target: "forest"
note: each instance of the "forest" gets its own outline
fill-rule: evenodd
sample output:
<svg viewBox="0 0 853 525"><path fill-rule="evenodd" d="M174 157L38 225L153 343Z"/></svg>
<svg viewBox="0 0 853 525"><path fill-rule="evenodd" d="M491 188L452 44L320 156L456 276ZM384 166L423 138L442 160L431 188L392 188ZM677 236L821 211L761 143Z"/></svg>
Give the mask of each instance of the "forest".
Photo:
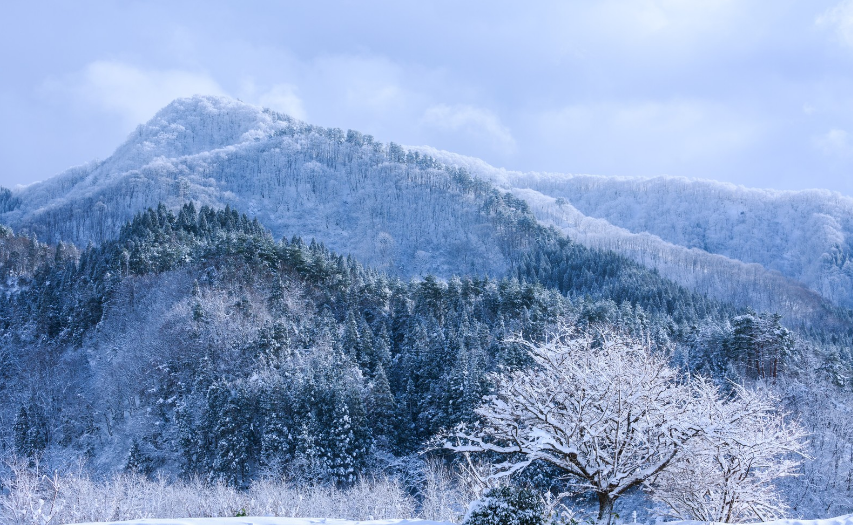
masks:
<svg viewBox="0 0 853 525"><path fill-rule="evenodd" d="M48 245L5 229L0 240L0 269L6 282L0 312L2 327L2 449L8 454L60 470L84 458L89 471L101 477L123 472L190 480L202 478L244 490L265 479L290 479L336 487L354 486L369 474L421 479L427 456L453 470L461 459L430 446L435 437L459 425L476 421L479 401L494 388L495 375L529 368L533 362L521 341L544 342L555 325L569 325L586 330L611 330L646 340L676 367L709 378L725 389L734 384L760 385L775 392L812 436L800 477L782 481L781 489L793 511L807 515L839 514L851 505L851 432L843 400L850 398L850 333L838 329L796 333L782 326L780 316L727 306L689 291L612 252L590 250L542 229L533 246L507 277L467 276L402 280L297 237L276 241L260 223L230 208L216 210L188 202L175 213L162 205L139 214L113 240L81 250L69 244ZM517 482L559 495L569 487L545 469L525 474Z"/></svg>

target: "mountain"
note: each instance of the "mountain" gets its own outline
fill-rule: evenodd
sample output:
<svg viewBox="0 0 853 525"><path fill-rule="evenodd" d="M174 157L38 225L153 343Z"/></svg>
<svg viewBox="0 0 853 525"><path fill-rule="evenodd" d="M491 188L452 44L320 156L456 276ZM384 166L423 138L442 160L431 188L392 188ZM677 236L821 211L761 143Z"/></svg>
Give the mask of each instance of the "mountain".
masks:
<svg viewBox="0 0 853 525"><path fill-rule="evenodd" d="M163 203L172 210L189 200L216 208L229 205L256 218L276 236L293 235L321 241L331 249L353 255L362 263L402 276L472 274L507 275L531 247L521 223L533 219L588 247L615 251L694 291L727 303L783 313L787 323L802 326L823 319L832 305L851 307L853 292L847 241L853 200L827 192L779 192L752 190L712 182L665 179L642 180L511 172L494 168L481 161L427 148L405 148L393 143L386 145L358 132L312 126L286 116L226 98L198 97L176 100L135 131L108 159L78 167L45 181L0 196L0 222L49 242L101 243L116 236L121 226L141 210Z"/></svg>
<svg viewBox="0 0 853 525"><path fill-rule="evenodd" d="M86 458L88 468L101 475L125 471L221 481L241 488L264 476L285 476L299 483L350 484L355 477L417 467L417 454L437 432L473 417L472 410L492 386L490 374L528 366L528 355L513 337L541 342L556 323L594 330L605 324L673 351L673 360L724 385L758 381L773 389L814 433L803 475L784 492L800 514L819 515L853 510L853 494L845 480L853 469L848 432L851 364L849 337L835 345L801 337L781 327L777 316L736 311L698 296L615 254L590 250L563 239L547 242L523 258L516 272L526 278L491 279L478 276L403 281L297 237L277 242L259 222L226 207L218 210L188 203L174 213L163 205L137 214L114 239L82 250L64 243L52 246L0 229L0 450L39 460L52 469ZM538 470L530 473L529 483L563 483Z"/></svg>
<svg viewBox="0 0 853 525"><path fill-rule="evenodd" d="M812 321L827 301L845 309L853 305L853 264L848 263L853 207L853 199L826 190L784 191L751 189L720 182L670 177L645 179L510 171L490 166L482 160L418 146L414 149L447 165L462 168L525 201L540 223L553 227L587 247L613 251L656 270L668 278L691 289L728 303L779 312L802 326Z"/></svg>
<svg viewBox="0 0 853 525"><path fill-rule="evenodd" d="M74 169L15 193L16 208L1 215L0 220L18 231L27 231L46 241L70 240L81 246L114 238L121 226L141 210L164 203L173 210L188 200L218 208L230 205L260 220L276 237L293 235L321 240L330 248L356 256L361 262L403 275L483 273L503 274L510 268L505 244L515 242L503 236L500 223L508 209L491 186L439 165L430 159L409 154L392 143L387 147L360 133L314 127L273 112L228 99L209 97L176 100L139 128L109 159Z"/></svg>
<svg viewBox="0 0 853 525"><path fill-rule="evenodd" d="M606 220L633 233L647 232L673 244L749 263L756 263L802 283L838 304L853 307L853 198L825 190L783 191L752 189L719 182L669 177L646 179L582 176L549 176L527 174L512 180L516 186L526 187L556 198L562 198L585 215Z"/></svg>

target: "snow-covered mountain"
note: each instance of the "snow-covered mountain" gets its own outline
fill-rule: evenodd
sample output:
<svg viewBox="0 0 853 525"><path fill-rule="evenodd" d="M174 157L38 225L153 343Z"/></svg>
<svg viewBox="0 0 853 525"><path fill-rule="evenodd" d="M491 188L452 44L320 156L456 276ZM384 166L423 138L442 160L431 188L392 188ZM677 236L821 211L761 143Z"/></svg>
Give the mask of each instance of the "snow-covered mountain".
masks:
<svg viewBox="0 0 853 525"><path fill-rule="evenodd" d="M754 189L722 182L674 177L634 178L510 171L491 166L481 160L421 146L414 149L446 164L461 167L526 201L540 222L557 228L576 241L591 247L613 250L656 270L684 286L726 301L795 314L801 303L815 304L818 295L844 307L853 306L853 264L850 259L853 230L853 199L827 190L785 191Z"/></svg>
<svg viewBox="0 0 853 525"><path fill-rule="evenodd" d="M409 156L398 145L385 146L359 133L313 127L279 114L225 98L197 97L175 101L138 129L107 160L82 166L16 192L18 206L0 216L2 222L48 241L99 242L115 236L121 226L139 211L162 202L173 208L188 200L217 207L232 206L257 218L277 236L315 238L339 252L355 255L363 263L401 274L503 273L508 268L495 210L501 207L499 195L487 185L442 168L427 158Z"/></svg>
<svg viewBox="0 0 853 525"><path fill-rule="evenodd" d="M280 114L224 98L196 97L175 101L134 132L112 156L16 191L0 190L0 224L0 242L0 449L56 465L84 455L94 473L130 472L198 476L243 487L269 473L338 484L388 465L425 480L409 458L440 431L468 418L492 384L486 374L525 363L515 335L539 341L559 322L582 329L608 325L669 349L680 366L724 384L765 381L814 434L801 475L781 489L797 516L828 516L853 510L850 419L851 319L848 274L850 199L823 192L763 192L703 181L626 179L510 172L478 160L428 148L382 144L358 132L315 127ZM68 242L101 244L85 251L63 244ZM46 500L31 490L32 501Z"/></svg>
<svg viewBox="0 0 853 525"><path fill-rule="evenodd" d="M173 208L188 200L219 207L231 205L258 218L273 234L318 239L340 252L353 254L363 262L402 275L473 273L503 274L510 266L507 235L493 201L507 191L526 201L539 221L590 247L614 250L658 271L681 284L724 301L780 312L791 318L820 307L824 298L844 307L853 306L853 263L849 262L853 229L853 199L826 191L785 192L750 189L717 182L670 178L643 179L512 172L492 167L480 160L423 147L404 149L394 144L384 145L358 133L311 126L280 114L226 98L197 97L175 101L135 131L106 161L91 163L14 192L14 199L1 207L0 221L49 241L100 242L111 237L138 211L162 201Z"/></svg>
<svg viewBox="0 0 853 525"><path fill-rule="evenodd" d="M754 189L719 182L670 177L648 179L584 176L551 176L536 174L522 174L510 180L515 186L529 188L553 197L564 199L586 216L604 219L633 233L647 232L675 245L696 249L749 263L756 263L799 281L838 304L853 306L853 263L851 259L851 242L853 238L853 198L825 190L785 191Z"/></svg>

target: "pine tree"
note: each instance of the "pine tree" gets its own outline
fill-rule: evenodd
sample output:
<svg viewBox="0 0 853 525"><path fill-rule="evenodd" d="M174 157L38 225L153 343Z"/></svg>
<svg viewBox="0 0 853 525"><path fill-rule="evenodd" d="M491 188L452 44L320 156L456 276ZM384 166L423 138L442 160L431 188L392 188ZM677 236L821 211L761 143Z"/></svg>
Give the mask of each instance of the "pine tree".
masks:
<svg viewBox="0 0 853 525"><path fill-rule="evenodd" d="M316 422L309 418L301 426L296 442L296 448L293 461L290 465L290 476L311 483L323 482L329 478L329 469L321 447L318 443L315 434Z"/></svg>
<svg viewBox="0 0 853 525"><path fill-rule="evenodd" d="M127 472L138 474L149 475L154 471L154 463L151 457L143 451L136 439L134 439L126 460L124 470Z"/></svg>
<svg viewBox="0 0 853 525"><path fill-rule="evenodd" d="M252 407L247 392L222 384L211 387L208 397L208 414L212 448L211 470L215 475L223 478L231 484L242 485L248 481L252 473L252 465L258 457Z"/></svg>
<svg viewBox="0 0 853 525"><path fill-rule="evenodd" d="M180 407L177 411L176 417L178 425L178 443L180 448L182 464L181 469L183 475L189 476L198 472L202 467L202 456L199 438L199 433L194 426L191 416L185 407Z"/></svg>
<svg viewBox="0 0 853 525"><path fill-rule="evenodd" d="M377 363L377 359L375 353L375 345L373 332L363 316L358 315L358 340L355 360L359 367L369 375L373 375Z"/></svg>
<svg viewBox="0 0 853 525"><path fill-rule="evenodd" d="M381 444L388 445L393 438L398 409L383 366L379 364L370 385L368 411L368 418L372 425L372 435L379 440Z"/></svg>
<svg viewBox="0 0 853 525"><path fill-rule="evenodd" d="M330 425L326 433L324 441L323 454L329 469L328 473L332 481L339 484L348 484L355 481L356 468L361 459L359 455L364 453L358 447L354 434L353 423L350 417L349 408L344 401L339 399L332 409Z"/></svg>
<svg viewBox="0 0 853 525"><path fill-rule="evenodd" d="M504 486L499 488L489 489L484 493L483 498L473 504L471 509L463 521L463 525L545 525L547 517L542 499L530 489Z"/></svg>
<svg viewBox="0 0 853 525"><path fill-rule="evenodd" d="M22 456L30 456L34 453L30 446L29 437L30 425L29 416L25 407L22 405L19 409L13 427L15 449L17 453Z"/></svg>
<svg viewBox="0 0 853 525"><path fill-rule="evenodd" d="M294 401L291 397L289 386L284 381L274 383L263 389L260 395L260 409L263 415L263 432L261 438L261 457L264 465L279 473L283 471L285 465L292 457L295 450L296 437L294 430L296 422L293 416L293 407Z"/></svg>
<svg viewBox="0 0 853 525"><path fill-rule="evenodd" d="M353 310L348 310L346 316L343 332L339 343L341 351L359 363L360 354L360 336L358 328L358 323L356 319L357 315Z"/></svg>

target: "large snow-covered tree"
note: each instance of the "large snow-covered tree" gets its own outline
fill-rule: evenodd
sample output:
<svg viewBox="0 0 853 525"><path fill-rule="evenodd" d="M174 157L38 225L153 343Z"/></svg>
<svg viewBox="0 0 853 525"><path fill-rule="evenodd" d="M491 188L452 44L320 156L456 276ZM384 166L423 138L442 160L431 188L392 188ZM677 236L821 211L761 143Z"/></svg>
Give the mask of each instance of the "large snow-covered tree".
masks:
<svg viewBox="0 0 853 525"><path fill-rule="evenodd" d="M648 343L609 331L597 334L564 332L545 344L528 346L534 366L494 377L495 390L476 411L480 418L476 425L457 428L445 446L458 452L491 452L502 458L492 466L494 477L510 475L537 461L549 463L579 481L578 488L596 493L599 504L598 521L609 522L615 501L631 489L646 485L653 479L665 480L663 473L676 465L684 469L683 454L698 442L734 447L746 436L754 437L750 408L740 398L731 401L721 398L717 389L707 381L689 378L670 365L667 356L652 349ZM767 403L759 405L755 418L766 413ZM776 456L772 454L756 460L762 464Z"/></svg>
<svg viewBox="0 0 853 525"><path fill-rule="evenodd" d="M495 394L487 397L477 411L481 419L475 427L461 428L455 433L456 441L447 443L447 447L460 452L487 451L503 455L504 459L494 465L494 476L510 475L537 461L547 462L579 480L581 487L595 492L599 502L599 520L609 521L614 502L627 491L641 485L667 467L690 440L702 433L702 425L694 409L695 385L681 380L677 371L669 365L665 356L654 352L641 341L605 333L603 344L590 334L574 334L567 332L543 345L529 345L530 355L535 363L531 368L495 376Z"/></svg>

